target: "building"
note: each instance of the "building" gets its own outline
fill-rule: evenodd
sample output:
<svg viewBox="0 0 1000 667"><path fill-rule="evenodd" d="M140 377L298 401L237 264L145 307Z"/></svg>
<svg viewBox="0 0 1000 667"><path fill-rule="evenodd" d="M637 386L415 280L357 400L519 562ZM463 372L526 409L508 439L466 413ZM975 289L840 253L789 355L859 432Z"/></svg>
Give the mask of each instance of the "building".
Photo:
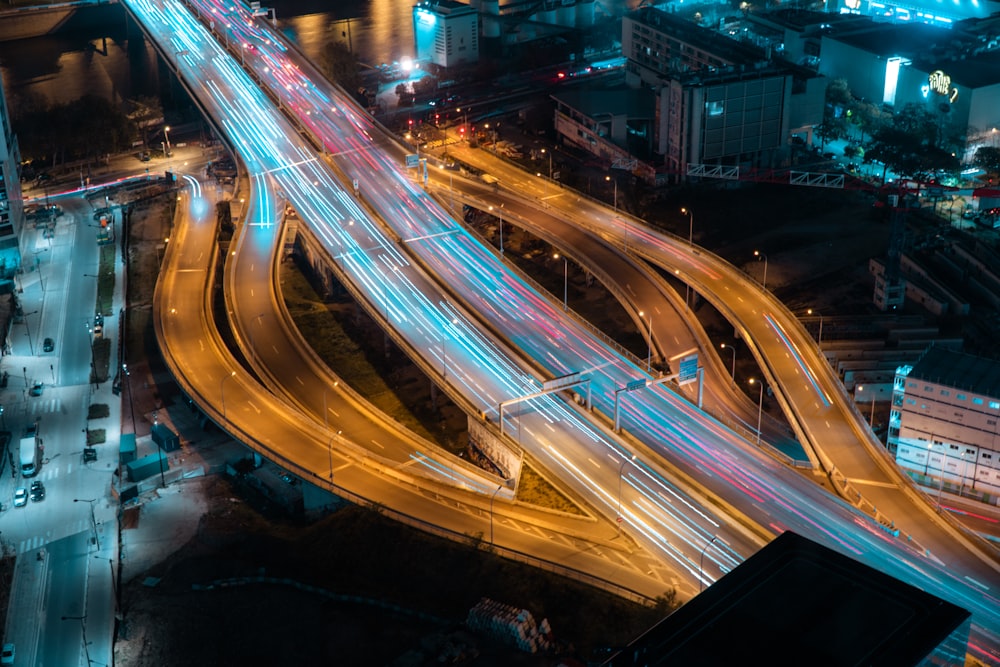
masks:
<svg viewBox="0 0 1000 667"><path fill-rule="evenodd" d="M915 479L942 490L975 495L995 505L1000 494L1000 447L997 422L1000 417L1000 362L932 345L914 364L902 366L896 372L887 443L899 466Z"/></svg>
<svg viewBox="0 0 1000 667"><path fill-rule="evenodd" d="M968 649L971 615L966 610L799 535L787 531L604 662L604 667L644 667L686 665L705 667L753 664L830 666L863 665L871 667L896 667L919 666L963 667ZM704 549L709 554L720 545L708 543Z"/></svg>
<svg viewBox="0 0 1000 667"><path fill-rule="evenodd" d="M414 30L416 56L418 60L430 62L443 68L478 62L479 58L479 15L478 10L469 5L451 0L424 0L413 7L412 15Z"/></svg>
<svg viewBox="0 0 1000 667"><path fill-rule="evenodd" d="M568 110L582 111L564 96L556 95L556 127L560 135L602 157L624 149L645 163L632 171L648 181L646 172L656 171L658 182L682 179L693 164L762 167L777 167L786 160L791 136L822 121L825 80L813 71L773 57L769 50L741 43L663 11L647 6L624 17L622 23L622 54L626 59L625 84L631 88L652 91L651 107L629 111L640 123L631 118L617 121L620 126L631 128L628 144L599 129L608 123L597 115L570 114ZM648 160L635 145L636 139L644 142ZM634 131L645 126L644 118L651 118L647 132ZM571 133L585 132L591 131L582 141Z"/></svg>
<svg viewBox="0 0 1000 667"><path fill-rule="evenodd" d="M12 132L2 79L0 77L0 293L9 293L13 287L12 279L21 268L21 257L19 249L18 236L23 224L23 204L20 186L20 156L16 138Z"/></svg>

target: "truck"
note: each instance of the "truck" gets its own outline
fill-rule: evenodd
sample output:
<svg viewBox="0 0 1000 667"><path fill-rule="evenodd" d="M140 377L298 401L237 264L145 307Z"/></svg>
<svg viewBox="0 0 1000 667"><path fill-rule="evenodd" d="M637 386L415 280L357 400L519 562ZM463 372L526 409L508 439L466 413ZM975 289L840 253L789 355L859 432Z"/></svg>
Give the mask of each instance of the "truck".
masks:
<svg viewBox="0 0 1000 667"><path fill-rule="evenodd" d="M20 457L21 475L26 478L31 477L37 474L39 467L39 449L40 441L37 430L37 423L33 423L26 428L25 432L20 441Z"/></svg>

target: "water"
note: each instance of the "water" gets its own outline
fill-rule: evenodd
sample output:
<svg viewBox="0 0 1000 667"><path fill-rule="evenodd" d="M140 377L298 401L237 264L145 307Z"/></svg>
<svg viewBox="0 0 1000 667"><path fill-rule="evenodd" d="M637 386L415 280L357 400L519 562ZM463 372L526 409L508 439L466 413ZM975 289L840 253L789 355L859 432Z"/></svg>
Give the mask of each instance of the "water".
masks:
<svg viewBox="0 0 1000 667"><path fill-rule="evenodd" d="M415 56L412 17L413 0L370 0L366 2L336 2L337 8L331 11L328 3L314 3L293 0L273 3L280 27L313 60L317 62L327 41L339 41L350 47L363 63L373 66Z"/></svg>
<svg viewBox="0 0 1000 667"><path fill-rule="evenodd" d="M0 70L11 109L15 114L19 106L29 107L65 103L90 94L120 102L139 96L159 96L159 79L155 53L141 36L134 24L127 25L124 19L79 32L0 43Z"/></svg>

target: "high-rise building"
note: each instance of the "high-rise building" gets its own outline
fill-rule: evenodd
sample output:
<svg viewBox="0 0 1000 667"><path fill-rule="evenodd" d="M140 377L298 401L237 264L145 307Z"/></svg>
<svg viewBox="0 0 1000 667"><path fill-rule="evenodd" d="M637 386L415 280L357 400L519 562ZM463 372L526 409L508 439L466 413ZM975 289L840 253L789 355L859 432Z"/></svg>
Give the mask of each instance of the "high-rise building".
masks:
<svg viewBox="0 0 1000 667"><path fill-rule="evenodd" d="M424 0L413 7L413 19L416 55L417 60L427 61L444 68L462 64L474 63L479 60L479 31L478 26L479 12L472 6L452 0Z"/></svg>
<svg viewBox="0 0 1000 667"><path fill-rule="evenodd" d="M6 99L3 89L2 73L0 73L0 279L6 283L8 291L12 286L10 282L21 265L18 236L23 224L24 213L20 187L19 171L20 157L16 139L12 132Z"/></svg>
<svg viewBox="0 0 1000 667"><path fill-rule="evenodd" d="M995 499L1000 490L1000 444L997 436L1000 417L1000 362L932 345L914 364L897 368L887 442L901 468L916 479L943 490Z"/></svg>

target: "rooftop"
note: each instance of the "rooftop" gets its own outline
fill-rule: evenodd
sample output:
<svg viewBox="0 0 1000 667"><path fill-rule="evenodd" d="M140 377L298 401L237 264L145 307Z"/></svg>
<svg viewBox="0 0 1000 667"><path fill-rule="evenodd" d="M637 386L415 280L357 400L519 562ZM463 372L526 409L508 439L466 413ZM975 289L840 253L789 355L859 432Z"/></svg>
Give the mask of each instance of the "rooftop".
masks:
<svg viewBox="0 0 1000 667"><path fill-rule="evenodd" d="M791 532L786 532L607 661L610 667L669 665L739 665L746 664L836 666L898 667L921 664L933 654L936 665L964 665L970 615L968 611Z"/></svg>
<svg viewBox="0 0 1000 667"><path fill-rule="evenodd" d="M908 377L914 379L918 379L972 392L985 397L1000 397L1000 361L993 360L932 345L915 363Z"/></svg>

